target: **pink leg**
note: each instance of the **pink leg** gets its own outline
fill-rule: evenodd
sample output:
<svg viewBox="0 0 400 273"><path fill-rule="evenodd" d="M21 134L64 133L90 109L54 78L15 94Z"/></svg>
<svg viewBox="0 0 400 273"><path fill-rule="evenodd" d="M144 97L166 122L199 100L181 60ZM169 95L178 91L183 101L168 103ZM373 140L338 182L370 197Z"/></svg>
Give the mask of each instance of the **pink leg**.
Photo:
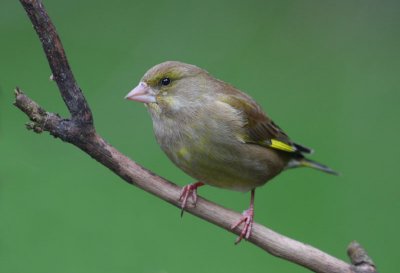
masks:
<svg viewBox="0 0 400 273"><path fill-rule="evenodd" d="M191 197L194 205L195 207L197 200L197 188L204 185L204 183L202 182L195 182L197 183L190 184L183 187L180 196L179 201L182 201L181 206L181 217L187 204L188 199Z"/></svg>
<svg viewBox="0 0 400 273"><path fill-rule="evenodd" d="M251 197L250 206L248 210L243 211L241 219L238 222L231 226L232 231L234 229L243 223L244 223L244 226L238 238L236 239L235 244L238 244L243 238L247 240L250 236L251 234L254 216L254 202L255 190L254 188L251 192Z"/></svg>

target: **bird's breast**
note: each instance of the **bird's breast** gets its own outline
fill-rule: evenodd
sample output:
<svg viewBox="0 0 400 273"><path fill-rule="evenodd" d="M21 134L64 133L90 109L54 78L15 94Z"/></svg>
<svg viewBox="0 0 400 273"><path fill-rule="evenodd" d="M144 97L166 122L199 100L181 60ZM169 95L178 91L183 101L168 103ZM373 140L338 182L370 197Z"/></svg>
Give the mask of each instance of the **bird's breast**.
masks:
<svg viewBox="0 0 400 273"><path fill-rule="evenodd" d="M242 191L247 191L263 184L277 174L284 168L286 163L281 158L279 154L274 151L260 146L243 143L236 135L243 129L236 120L234 124L224 123L212 117L201 118L202 122L194 120L190 122L178 121L174 119L165 118L161 120L153 119L153 125L156 138L163 151L165 152L172 162L188 174L198 180L210 185L218 187Z"/></svg>

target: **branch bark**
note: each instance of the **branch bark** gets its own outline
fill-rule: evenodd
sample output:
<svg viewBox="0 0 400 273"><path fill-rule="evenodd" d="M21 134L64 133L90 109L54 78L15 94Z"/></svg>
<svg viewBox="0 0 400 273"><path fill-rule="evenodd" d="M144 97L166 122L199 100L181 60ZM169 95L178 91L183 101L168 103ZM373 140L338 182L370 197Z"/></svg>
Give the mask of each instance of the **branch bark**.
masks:
<svg viewBox="0 0 400 273"><path fill-rule="evenodd" d="M40 105L32 100L17 87L15 91L15 105L27 115L31 121L26 127L38 133L46 131L52 135L76 146L119 176L127 182L140 188L178 207L179 203L180 187L152 173L121 153L105 141L101 136L96 133L90 108L70 69L64 50L57 32L40 0L20 0L35 29L40 40L52 71L53 78L57 83L61 95L71 115L69 118L62 118L58 114L45 111ZM347 263L329 255L313 247L294 240L279 234L259 224L254 223L252 234L248 241L261 248L273 255L305 267L315 272L326 273L370 273L377 272L374 264L365 251L358 243L354 242L349 246L348 251L352 264ZM188 212L218 226L236 234L241 232L237 229L232 231L230 227L242 215L199 197L196 207L187 207Z"/></svg>

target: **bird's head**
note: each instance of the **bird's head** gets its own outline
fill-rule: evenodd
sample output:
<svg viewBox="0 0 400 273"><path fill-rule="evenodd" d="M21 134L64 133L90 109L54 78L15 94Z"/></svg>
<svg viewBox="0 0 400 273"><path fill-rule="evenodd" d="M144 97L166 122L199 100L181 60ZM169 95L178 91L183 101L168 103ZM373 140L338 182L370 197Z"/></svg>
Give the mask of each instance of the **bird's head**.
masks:
<svg viewBox="0 0 400 273"><path fill-rule="evenodd" d="M148 70L134 89L126 95L126 99L145 103L151 112L164 112L175 113L202 103L204 96L204 88L208 78L210 77L206 71L196 66L175 61L168 61L157 65Z"/></svg>

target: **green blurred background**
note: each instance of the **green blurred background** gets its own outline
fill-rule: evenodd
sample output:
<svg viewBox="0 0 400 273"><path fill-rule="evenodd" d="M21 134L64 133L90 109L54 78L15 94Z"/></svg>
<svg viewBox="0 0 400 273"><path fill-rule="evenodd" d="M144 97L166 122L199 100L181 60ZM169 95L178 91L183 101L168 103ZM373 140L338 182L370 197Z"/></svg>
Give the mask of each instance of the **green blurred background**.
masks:
<svg viewBox="0 0 400 273"><path fill-rule="evenodd" d="M75 75L93 111L98 132L118 149L157 174L183 185L194 180L171 164L155 142L150 118L142 105L123 100L124 95L133 87L148 68L164 60L179 60L203 67L219 78L229 82L252 95L293 139L316 150L314 158L343 173L338 178L308 169L288 171L256 192L256 221L283 234L319 248L346 261L346 247L352 239L364 245L382 272L395 272L398 265L400 189L398 168L400 148L398 143L400 107L400 1L295 1L132 1L78 0L62 1L48 0L45 4L60 34ZM26 117L12 105L14 87L19 86L44 107L65 116L67 112L54 83L49 81L50 71L39 41L18 1L0 0L0 273L71 273L147 272L152 273L187 272L309 272L303 268L276 258L246 242L234 247L234 235L187 214L181 220L178 209L126 183L78 149L46 134L38 135L25 130ZM250 195L206 187L200 190L200 195L237 211L247 208Z"/></svg>

